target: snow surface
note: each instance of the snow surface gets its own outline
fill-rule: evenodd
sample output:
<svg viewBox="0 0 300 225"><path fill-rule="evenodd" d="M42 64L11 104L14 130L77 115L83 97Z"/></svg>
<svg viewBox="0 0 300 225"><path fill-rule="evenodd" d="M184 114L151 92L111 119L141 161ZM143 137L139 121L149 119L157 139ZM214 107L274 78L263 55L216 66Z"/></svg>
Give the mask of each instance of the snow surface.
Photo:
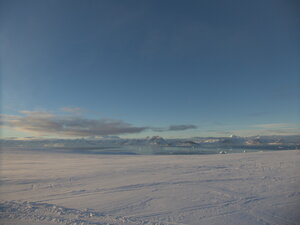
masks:
<svg viewBox="0 0 300 225"><path fill-rule="evenodd" d="M244 153L213 155L184 155L170 156L146 155L142 156L130 155L110 155L72 154L15 150L2 150L1 157L0 224L17 225L21 224L44 225L71 224L191 224L252 224L273 224L288 225L299 224L300 218L300 163L300 151L287 151Z"/></svg>

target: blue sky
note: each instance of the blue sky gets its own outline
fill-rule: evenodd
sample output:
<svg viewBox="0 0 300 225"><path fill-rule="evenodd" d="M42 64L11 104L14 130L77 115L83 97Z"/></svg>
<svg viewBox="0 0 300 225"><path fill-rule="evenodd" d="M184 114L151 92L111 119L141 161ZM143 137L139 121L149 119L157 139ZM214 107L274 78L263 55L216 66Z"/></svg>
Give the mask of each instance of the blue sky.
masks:
<svg viewBox="0 0 300 225"><path fill-rule="evenodd" d="M69 119L84 121L80 128L93 131L89 124L94 120L98 125L96 135L119 135L123 137L142 137L150 135L158 135L166 137L215 136L226 136L233 133L238 135L267 134L292 134L299 133L300 44L300 4L295 1L272 0L266 1L89 1L28 1L2 0L1 5L0 31L1 63L2 132L5 137L22 137L35 135L49 137L63 136L70 137L80 136L82 133L65 132L65 126L72 126ZM112 121L119 121L115 131L111 130ZM171 126L182 126L189 129L171 130ZM53 124L62 123L56 131ZM120 126L126 129L117 133ZM45 126L50 123L51 129Z"/></svg>

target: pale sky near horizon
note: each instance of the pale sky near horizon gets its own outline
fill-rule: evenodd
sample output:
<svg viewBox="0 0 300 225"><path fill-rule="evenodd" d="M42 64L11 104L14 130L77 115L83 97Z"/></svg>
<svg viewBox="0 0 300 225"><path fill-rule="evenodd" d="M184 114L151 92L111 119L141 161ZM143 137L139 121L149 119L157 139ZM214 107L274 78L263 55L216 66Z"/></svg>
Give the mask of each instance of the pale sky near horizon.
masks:
<svg viewBox="0 0 300 225"><path fill-rule="evenodd" d="M2 137L24 137L29 136L52 137L84 137L108 135L117 135L123 137L142 137L154 135L171 137L215 136L269 134L300 134L300 87L300 2L295 0L213 1L113 1L43 0L29 1L1 0L0 5L1 91Z"/></svg>

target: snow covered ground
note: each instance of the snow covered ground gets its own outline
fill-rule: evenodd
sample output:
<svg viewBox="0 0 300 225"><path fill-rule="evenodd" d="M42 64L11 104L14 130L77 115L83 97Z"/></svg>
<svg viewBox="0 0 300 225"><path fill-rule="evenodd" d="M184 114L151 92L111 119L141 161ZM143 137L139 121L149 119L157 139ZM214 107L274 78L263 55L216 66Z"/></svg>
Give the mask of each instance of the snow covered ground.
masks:
<svg viewBox="0 0 300 225"><path fill-rule="evenodd" d="M105 155L52 153L35 151L9 150L3 149L1 155L0 224L16 225L23 224L43 225L70 224L201 224L209 225L214 224L273 224L288 225L299 224L300 218L300 151L287 151L244 153L217 155L179 155L175 156L149 155L140 156L130 155Z"/></svg>

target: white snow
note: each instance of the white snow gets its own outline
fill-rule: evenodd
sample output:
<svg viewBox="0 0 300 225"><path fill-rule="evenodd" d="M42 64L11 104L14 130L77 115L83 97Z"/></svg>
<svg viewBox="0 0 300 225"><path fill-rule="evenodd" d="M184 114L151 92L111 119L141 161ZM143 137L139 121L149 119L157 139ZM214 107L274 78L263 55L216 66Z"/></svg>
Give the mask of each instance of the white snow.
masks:
<svg viewBox="0 0 300 225"><path fill-rule="evenodd" d="M2 150L1 157L0 224L18 225L23 224L42 224L46 225L65 224L202 224L208 225L213 224L273 224L288 225L299 224L300 218L300 159L300 151L287 151L204 155L154 156L71 154L42 152L36 151Z"/></svg>

